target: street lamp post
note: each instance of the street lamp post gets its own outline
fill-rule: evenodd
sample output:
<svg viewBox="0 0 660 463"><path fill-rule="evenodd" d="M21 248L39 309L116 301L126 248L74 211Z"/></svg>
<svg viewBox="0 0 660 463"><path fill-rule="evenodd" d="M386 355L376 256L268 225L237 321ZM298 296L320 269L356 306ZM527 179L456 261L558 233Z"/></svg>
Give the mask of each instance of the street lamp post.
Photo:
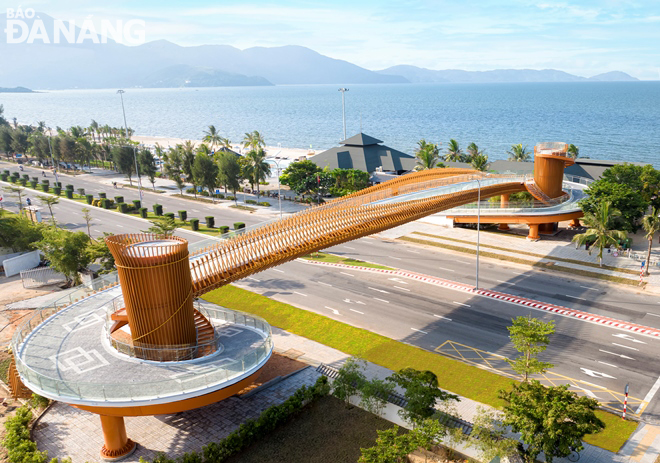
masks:
<svg viewBox="0 0 660 463"><path fill-rule="evenodd" d="M345 141L347 137L346 128L345 107L345 92L350 90L347 88L340 88L339 90L342 94L342 107L343 125L343 129L344 139Z"/></svg>
<svg viewBox="0 0 660 463"><path fill-rule="evenodd" d="M478 191L477 214L477 236L476 259L476 280L475 289L478 290L479 288L479 261L480 239L480 212L481 190L481 183L479 179L475 179L478 183Z"/></svg>
<svg viewBox="0 0 660 463"><path fill-rule="evenodd" d="M55 182L58 183L57 167L55 164L53 155L52 144L51 146L52 129L48 128L49 134L48 141L51 159L53 166L55 178Z"/></svg>
<svg viewBox="0 0 660 463"><path fill-rule="evenodd" d="M280 214L280 220L282 220L282 208L281 195L280 176L280 172L281 170L279 164L281 160L275 160L269 159L268 162L273 162L276 166L276 171L278 186L278 202ZM279 151L276 156L278 156L282 152L280 151Z"/></svg>
<svg viewBox="0 0 660 463"><path fill-rule="evenodd" d="M139 172L137 158L137 150L135 145L133 145L134 155L134 160L135 164L139 196L141 204L143 199ZM116 92L121 95L120 96L125 127L126 137L130 142L130 138L126 118L125 114L125 110L123 100L123 95L125 91L120 89Z"/></svg>

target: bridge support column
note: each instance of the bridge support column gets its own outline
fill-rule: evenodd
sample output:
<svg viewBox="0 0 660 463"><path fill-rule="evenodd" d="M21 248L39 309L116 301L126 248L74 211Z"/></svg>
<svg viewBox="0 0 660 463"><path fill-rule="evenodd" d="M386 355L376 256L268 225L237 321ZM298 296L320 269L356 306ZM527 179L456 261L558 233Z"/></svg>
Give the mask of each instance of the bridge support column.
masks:
<svg viewBox="0 0 660 463"><path fill-rule="evenodd" d="M506 208L509 206L510 194L506 193L508 194L502 194L500 197L501 200L500 205L501 208Z"/></svg>
<svg viewBox="0 0 660 463"><path fill-rule="evenodd" d="M529 233L527 237L527 239L533 241L537 241L540 239L539 232L539 224L529 224Z"/></svg>
<svg viewBox="0 0 660 463"><path fill-rule="evenodd" d="M498 231L499 230L505 231L510 229L508 225L509 224L504 223L500 223L498 227Z"/></svg>
<svg viewBox="0 0 660 463"><path fill-rule="evenodd" d="M571 224L570 222L570 227L576 227L576 228L581 226L580 221L580 220L576 218L577 219L572 219Z"/></svg>
<svg viewBox="0 0 660 463"><path fill-rule="evenodd" d="M98 415L100 416L104 439L104 445L100 452L101 458L106 461L115 461L120 460L132 454L136 448L136 443L129 439L127 435L124 421L124 417L117 416Z"/></svg>

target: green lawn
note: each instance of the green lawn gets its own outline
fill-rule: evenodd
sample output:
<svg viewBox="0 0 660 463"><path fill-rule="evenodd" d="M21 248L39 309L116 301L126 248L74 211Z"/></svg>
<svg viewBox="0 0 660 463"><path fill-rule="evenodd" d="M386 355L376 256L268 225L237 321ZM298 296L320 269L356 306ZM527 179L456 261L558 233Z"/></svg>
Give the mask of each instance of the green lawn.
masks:
<svg viewBox="0 0 660 463"><path fill-rule="evenodd" d="M392 270L396 270L392 268L355 259L342 257L337 255L326 253L316 252L309 255L301 257L306 260L321 262L338 263L355 266L366 267L379 269Z"/></svg>
<svg viewBox="0 0 660 463"><path fill-rule="evenodd" d="M395 371L408 367L433 371L438 377L440 387L455 393L501 409L503 403L497 396L499 389L509 389L513 381L507 378L432 352L416 347L310 312L295 307L237 287L230 285L207 293L203 298L213 303L229 308L254 314L265 319L272 325L339 350L349 355L356 356ZM616 451L624 444L636 427L636 423L622 421L618 416L599 411L599 415L608 426L603 432L595 436L589 436L585 441L609 450Z"/></svg>

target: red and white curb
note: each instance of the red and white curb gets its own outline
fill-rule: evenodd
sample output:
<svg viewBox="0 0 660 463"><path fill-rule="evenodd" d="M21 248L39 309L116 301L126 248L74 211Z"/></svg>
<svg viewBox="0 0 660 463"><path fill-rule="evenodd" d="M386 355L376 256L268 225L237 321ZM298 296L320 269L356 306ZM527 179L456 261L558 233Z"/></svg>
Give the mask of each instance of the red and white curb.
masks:
<svg viewBox="0 0 660 463"><path fill-rule="evenodd" d="M625 322L617 319L606 317L561 306L490 290L477 289L473 286L422 274L401 270L389 270L355 266L337 263L329 263L299 259L299 261L315 265L321 265L339 268L395 275L417 281L475 294L480 296L520 305L557 314L563 316L574 318L588 322L607 326L618 329L654 337L660 338L660 329Z"/></svg>

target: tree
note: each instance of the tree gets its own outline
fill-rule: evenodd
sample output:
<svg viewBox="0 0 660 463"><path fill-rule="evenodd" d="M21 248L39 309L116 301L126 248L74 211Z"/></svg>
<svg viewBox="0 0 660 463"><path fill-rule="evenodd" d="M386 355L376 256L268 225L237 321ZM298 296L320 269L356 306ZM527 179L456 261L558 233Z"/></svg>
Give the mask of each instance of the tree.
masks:
<svg viewBox="0 0 660 463"><path fill-rule="evenodd" d="M218 159L218 184L223 185L231 190L233 194L236 205L237 201L236 191L240 188L241 174L241 168L236 155L230 152L222 152Z"/></svg>
<svg viewBox="0 0 660 463"><path fill-rule="evenodd" d="M77 285L81 283L79 272L87 267L92 260L86 250L90 238L83 232L71 232L54 228L47 228L43 230L43 238L34 245L44 254L45 259L49 261L52 268L66 276L68 282Z"/></svg>
<svg viewBox="0 0 660 463"><path fill-rule="evenodd" d="M11 149L16 153L26 154L28 150L28 135L23 128L17 128L11 132L12 140L11 145Z"/></svg>
<svg viewBox="0 0 660 463"><path fill-rule="evenodd" d="M602 178L592 184L584 191L589 196L579 202L581 208L585 215L589 214L596 215L602 204L606 202L611 203L611 208L620 212L612 219L611 227L615 227L630 232L635 232L638 228L637 222L644 215L644 211L648 208L649 202L645 201L639 190L625 184L617 183Z"/></svg>
<svg viewBox="0 0 660 463"><path fill-rule="evenodd" d="M301 161L293 162L285 169L284 169L280 178L280 183L289 187L298 194L305 194L314 188L314 184L316 181L316 175L322 170L315 163L309 160L305 160Z"/></svg>
<svg viewBox="0 0 660 463"><path fill-rule="evenodd" d="M253 132L245 133L243 141L244 148L252 151L256 151L265 146L264 138L258 131L254 130Z"/></svg>
<svg viewBox="0 0 660 463"><path fill-rule="evenodd" d="M42 235L44 227L42 224L34 223L24 216L11 215L0 218L0 247L11 248L13 252L25 251L34 249L34 244L42 239Z"/></svg>
<svg viewBox="0 0 660 463"><path fill-rule="evenodd" d="M358 461L360 463L397 463L406 461L407 455L414 451L418 446L416 441L410 438L409 434L398 435L399 431L398 425L385 430L377 430L378 435L375 445L369 448L361 448L361 455Z"/></svg>
<svg viewBox="0 0 660 463"><path fill-rule="evenodd" d="M87 233L90 238L91 238L91 230L90 225L93 220L90 209L88 208L84 208L81 210L83 213L83 219L85 220L87 228Z"/></svg>
<svg viewBox="0 0 660 463"><path fill-rule="evenodd" d="M4 114L4 106L0 104L0 126L9 126L9 124L7 120L5 119Z"/></svg>
<svg viewBox="0 0 660 463"><path fill-rule="evenodd" d="M447 150L444 159L448 162L459 162L463 161L463 153L459 146L459 143L454 139L450 139L450 140L447 146Z"/></svg>
<svg viewBox="0 0 660 463"><path fill-rule="evenodd" d="M646 204L642 207L644 212L650 203L655 207L660 207L660 196L658 193L660 190L660 171L655 169L650 165L641 166L627 163L614 165L604 171L600 180L595 183L606 182L617 184L621 184L629 186L636 195L641 196ZM624 209L618 207L624 214Z"/></svg>
<svg viewBox="0 0 660 463"><path fill-rule="evenodd" d="M367 187L369 182L370 177L369 173L358 169L349 169L335 168L331 173L335 180L335 184L331 192L335 195L339 196L361 190Z"/></svg>
<svg viewBox="0 0 660 463"><path fill-rule="evenodd" d="M152 226L146 230L143 230L143 233L147 233L159 235L164 235L171 236L178 227L174 219L170 217L165 217L161 220L150 220Z"/></svg>
<svg viewBox="0 0 660 463"><path fill-rule="evenodd" d="M128 177L130 185L132 186L132 177L135 173L135 166L134 151L132 147L124 146L115 146L112 151L112 158L119 171Z"/></svg>
<svg viewBox="0 0 660 463"><path fill-rule="evenodd" d="M482 171L486 171L486 170L488 166L488 155L482 152L481 151L480 153L473 157L471 161L471 166L476 170Z"/></svg>
<svg viewBox="0 0 660 463"><path fill-rule="evenodd" d="M87 252L90 258L90 262L98 261L101 266L100 274L104 274L112 272L116 270L114 257L110 251L105 240L106 237L113 235L104 231L102 239L94 240L95 239L90 240L87 248Z"/></svg>
<svg viewBox="0 0 660 463"><path fill-rule="evenodd" d="M529 374L542 373L554 366L553 364L545 362L541 362L537 357L539 353L545 351L549 342L549 336L555 332L554 321L546 322L533 318L529 315L528 317L520 316L512 320L513 324L508 327L509 336L514 346L522 355L513 361L508 360L514 370L523 376L523 381L527 383Z"/></svg>
<svg viewBox="0 0 660 463"><path fill-rule="evenodd" d="M204 132L204 136L203 141L210 144L212 149L214 148L216 144L220 145L222 137L218 133L214 125L208 126L208 130Z"/></svg>
<svg viewBox="0 0 660 463"><path fill-rule="evenodd" d="M646 237L648 241L648 249L645 267L645 275L648 276L649 274L650 260L654 235L660 231L660 209L655 207L654 207L651 214L645 215L642 220L642 226L646 233Z"/></svg>
<svg viewBox="0 0 660 463"><path fill-rule="evenodd" d="M532 463L541 452L545 453L546 462L551 463L555 457L566 457L573 451L583 450L582 440L585 435L600 432L606 425L594 414L599 405L597 400L587 397L578 397L576 393L568 391L568 385L545 388L540 382L534 380L528 383L514 384L511 391L500 391L500 398L505 401L503 426L511 426L513 432L520 433L522 441L528 445L527 450L519 446L526 461Z"/></svg>
<svg viewBox="0 0 660 463"><path fill-rule="evenodd" d="M52 208L53 206L59 203L59 197L55 196L47 195L38 195L37 198L42 204L47 206L49 210L51 218L52 223L56 228L56 224Z"/></svg>
<svg viewBox="0 0 660 463"><path fill-rule="evenodd" d="M415 153L417 166L416 164L415 170L423 170L435 168L440 158L438 146L432 143L428 143L423 139L418 142L418 147Z"/></svg>
<svg viewBox="0 0 660 463"><path fill-rule="evenodd" d="M348 407L351 397L358 394L366 380L362 371L367 363L363 360L355 357L352 357L347 360L338 371L338 373L333 383L333 395L345 402Z"/></svg>
<svg viewBox="0 0 660 463"><path fill-rule="evenodd" d="M573 144L569 144L567 151L568 158L569 157L573 159L577 159L579 155L579 147Z"/></svg>
<svg viewBox="0 0 660 463"><path fill-rule="evenodd" d="M511 149L506 153L510 155L509 156L508 160L516 162L526 162L530 160L530 155L526 145L524 148L522 144L515 144L511 145Z"/></svg>
<svg viewBox="0 0 660 463"><path fill-rule="evenodd" d="M379 416L384 408L387 404L389 395L394 391L394 385L390 382L385 381L377 378L372 379L364 382L360 390L361 395L360 406L371 413Z"/></svg>
<svg viewBox="0 0 660 463"><path fill-rule="evenodd" d="M502 417L500 413L492 409L479 406L477 408L477 414L474 419L472 431L470 435L471 439L466 440L467 447L475 447L480 454L480 460L489 462L498 457L501 458L508 457L515 454L519 443L518 440L508 437L508 428L502 425Z"/></svg>
<svg viewBox="0 0 660 463"><path fill-rule="evenodd" d="M403 409L399 411L399 415L405 420L415 426L425 419L431 417L435 412L434 407L438 401L459 400L457 396L439 389L437 377L432 371L422 371L411 368L404 368L387 379L405 390L405 396L407 400L407 404Z"/></svg>
<svg viewBox="0 0 660 463"><path fill-rule="evenodd" d="M245 156L247 162L246 169L246 175L255 186L256 184L257 200L259 200L260 190L259 183L266 180L270 174L270 164L265 161L266 156L264 151L260 147L247 153Z"/></svg>
<svg viewBox="0 0 660 463"><path fill-rule="evenodd" d="M193 172L193 167L195 158L194 145L191 141L186 141L183 145L179 145L178 149L180 150L182 157L182 170L185 175L188 182L192 184L194 196L196 197L197 190L197 186Z"/></svg>
<svg viewBox="0 0 660 463"><path fill-rule="evenodd" d="M193 166L193 176L197 184L207 188L212 199L213 197L215 188L217 184L217 178L219 170L217 165L210 156L204 153L199 153L195 158Z"/></svg>
<svg viewBox="0 0 660 463"><path fill-rule="evenodd" d="M147 149L144 149L139 152L138 159L140 173L146 175L152 185L153 190L156 191L155 186L155 180L156 176L157 168L153 154Z"/></svg>
<svg viewBox="0 0 660 463"><path fill-rule="evenodd" d="M165 172L169 178L175 182L177 187L180 191L181 196L183 193L183 189L185 185L183 178L184 173L183 170L183 162L181 154L178 149L173 149L167 158L167 161L165 165Z"/></svg>
<svg viewBox="0 0 660 463"><path fill-rule="evenodd" d="M587 212L584 213L583 222L587 229L585 233L574 235L572 240L581 245L592 243L588 251L590 255L594 248L598 249L599 264L602 268L602 258L603 250L611 245L618 246L618 244L627 238L627 233L624 231L612 229L613 223L621 214L617 209L612 208L610 201L602 201L595 213Z"/></svg>
<svg viewBox="0 0 660 463"><path fill-rule="evenodd" d="M471 160L480 153L478 146L476 143L472 142L468 145L467 150L467 155L464 159L465 161L469 161Z"/></svg>
<svg viewBox="0 0 660 463"><path fill-rule="evenodd" d="M26 189L19 186L13 187L15 186L9 186L4 188L5 191L12 195L16 195L18 199L19 212L23 209L22 199L22 195L25 190Z"/></svg>

